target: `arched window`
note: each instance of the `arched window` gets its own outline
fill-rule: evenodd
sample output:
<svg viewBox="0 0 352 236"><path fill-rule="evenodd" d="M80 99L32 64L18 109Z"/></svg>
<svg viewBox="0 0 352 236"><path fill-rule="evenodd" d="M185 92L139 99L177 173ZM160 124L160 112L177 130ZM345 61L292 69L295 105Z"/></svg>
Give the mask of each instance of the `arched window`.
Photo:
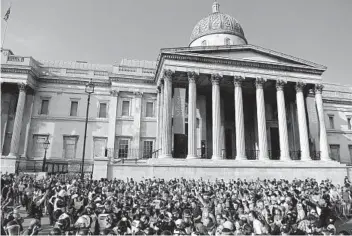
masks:
<svg viewBox="0 0 352 236"><path fill-rule="evenodd" d="M207 46L207 44L206 40L203 40L201 45L203 46Z"/></svg>
<svg viewBox="0 0 352 236"><path fill-rule="evenodd" d="M230 45L231 43L229 38L225 38L225 45Z"/></svg>

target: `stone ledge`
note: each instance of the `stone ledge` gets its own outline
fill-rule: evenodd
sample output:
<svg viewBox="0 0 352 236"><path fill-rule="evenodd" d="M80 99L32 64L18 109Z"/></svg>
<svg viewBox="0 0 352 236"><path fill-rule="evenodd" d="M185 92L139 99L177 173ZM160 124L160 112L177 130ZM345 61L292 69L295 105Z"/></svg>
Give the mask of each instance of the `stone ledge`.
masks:
<svg viewBox="0 0 352 236"><path fill-rule="evenodd" d="M222 160L200 159L149 159L144 166L165 166L169 167L172 166L195 167L206 167L210 168L227 167L236 167L259 168L293 168L291 167L300 168L347 168L347 165L334 161L289 161L269 160L265 161L253 160ZM137 166L143 166L140 162Z"/></svg>

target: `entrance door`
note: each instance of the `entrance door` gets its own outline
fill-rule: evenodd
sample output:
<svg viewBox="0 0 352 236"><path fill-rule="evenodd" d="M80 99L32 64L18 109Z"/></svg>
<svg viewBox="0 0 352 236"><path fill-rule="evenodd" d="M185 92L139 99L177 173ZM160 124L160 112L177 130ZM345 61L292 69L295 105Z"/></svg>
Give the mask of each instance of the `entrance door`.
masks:
<svg viewBox="0 0 352 236"><path fill-rule="evenodd" d="M232 133L231 129L226 129L225 132L225 141L226 155L226 159L232 159Z"/></svg>
<svg viewBox="0 0 352 236"><path fill-rule="evenodd" d="M279 133L278 128L272 127L270 128L271 140L271 159L276 160L278 160L280 156L280 150L279 137Z"/></svg>
<svg viewBox="0 0 352 236"><path fill-rule="evenodd" d="M173 157L176 158L186 158L187 156L188 151L187 149L188 143L188 139L187 135L183 134L174 134L174 148Z"/></svg>

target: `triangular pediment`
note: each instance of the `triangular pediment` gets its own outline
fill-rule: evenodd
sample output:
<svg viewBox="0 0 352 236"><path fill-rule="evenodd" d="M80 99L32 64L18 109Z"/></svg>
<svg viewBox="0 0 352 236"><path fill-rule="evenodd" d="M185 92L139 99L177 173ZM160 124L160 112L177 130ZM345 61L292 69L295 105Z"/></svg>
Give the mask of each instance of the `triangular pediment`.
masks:
<svg viewBox="0 0 352 236"><path fill-rule="evenodd" d="M204 57L213 57L234 60L252 61L254 62L263 63L278 64L290 66L300 66L313 68L325 71L326 67L309 61L271 50L263 48L253 45L236 45L234 46L216 46L185 48L166 49L165 51L193 55L198 55Z"/></svg>

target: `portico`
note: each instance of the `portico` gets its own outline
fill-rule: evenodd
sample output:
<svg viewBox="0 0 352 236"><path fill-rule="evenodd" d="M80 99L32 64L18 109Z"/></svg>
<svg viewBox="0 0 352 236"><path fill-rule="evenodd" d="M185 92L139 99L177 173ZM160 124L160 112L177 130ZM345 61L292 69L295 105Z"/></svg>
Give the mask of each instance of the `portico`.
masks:
<svg viewBox="0 0 352 236"><path fill-rule="evenodd" d="M309 92L315 91L317 110L322 109L321 92L323 88L320 81L319 68L310 68L303 72L301 66L283 66L279 69L273 70L273 66L268 63L249 63L247 68L238 67L239 62L229 59L220 61L216 64L210 61L217 60L211 55L208 59L210 64L197 62L200 58L190 53L186 56L174 56L164 64L160 65L157 81L160 92L158 96L162 97L164 102L159 108L159 120L163 134L158 141L163 152L158 158L180 158L172 150L185 148L187 153L183 158L192 159L201 158L202 153L195 150L203 148L198 144L205 143L206 158L214 160L233 159L237 161L256 160L267 161L271 160L290 161L330 160L324 122L319 122L320 128L320 145L319 149L310 148L307 123L306 98ZM186 147L178 146L173 131L173 91L181 87L187 91L187 118L183 121L187 123L187 133L184 134L187 140ZM200 112L201 101L205 103L206 111ZM200 123L207 128L199 129ZM318 111L319 119L323 121L323 118ZM257 67L266 67L261 70ZM236 54L235 48L232 53ZM190 62L191 57L195 60Z"/></svg>

